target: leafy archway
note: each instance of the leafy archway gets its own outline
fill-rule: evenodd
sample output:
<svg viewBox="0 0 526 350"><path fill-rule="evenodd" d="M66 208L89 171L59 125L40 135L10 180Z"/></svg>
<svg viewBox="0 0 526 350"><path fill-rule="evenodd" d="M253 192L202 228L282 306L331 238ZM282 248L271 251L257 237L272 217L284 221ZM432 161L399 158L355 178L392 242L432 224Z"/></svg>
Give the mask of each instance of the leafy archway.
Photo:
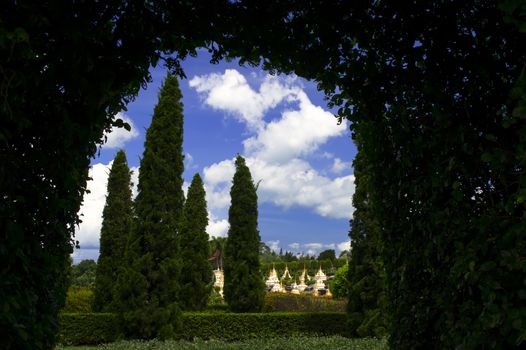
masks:
<svg viewBox="0 0 526 350"><path fill-rule="evenodd" d="M371 215L378 221L387 273L391 318L397 327L390 332L392 348L511 347L525 340L524 232L525 178L525 83L524 8L519 1L455 1L450 3L392 2L327 2L277 1L219 1L193 3L114 1L91 3L65 1L43 4L37 1L8 1L0 16L0 233L0 262L1 344L6 348L49 348L53 345L57 310L64 298L64 273L78 211L86 184L87 168L105 129L123 122L110 119L134 97L141 85L147 84L149 67L163 58L175 73L183 74L178 62L201 46L209 49L215 59L238 57L248 64L263 62L265 69L291 72L317 81L333 104L340 107L339 116L352 121L352 132L369 171L366 189Z"/></svg>

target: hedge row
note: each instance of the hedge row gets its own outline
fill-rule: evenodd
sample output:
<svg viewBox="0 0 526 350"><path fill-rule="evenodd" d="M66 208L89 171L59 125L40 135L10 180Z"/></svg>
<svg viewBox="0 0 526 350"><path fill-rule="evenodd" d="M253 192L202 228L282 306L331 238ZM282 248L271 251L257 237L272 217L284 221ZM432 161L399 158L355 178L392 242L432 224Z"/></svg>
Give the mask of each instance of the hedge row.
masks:
<svg viewBox="0 0 526 350"><path fill-rule="evenodd" d="M68 345L85 345L105 343L114 341L118 338L119 332L118 320L116 314L106 313L64 313L59 315L60 330L58 336L58 341L63 344Z"/></svg>
<svg viewBox="0 0 526 350"><path fill-rule="evenodd" d="M187 339L199 338L204 339L240 340L249 338L286 336L307 335L345 335L346 313L295 313L264 313L242 314L238 313L216 314L188 313L184 315L182 338Z"/></svg>
<svg viewBox="0 0 526 350"><path fill-rule="evenodd" d="M281 336L312 335L345 335L346 313L295 313L260 313L256 314L220 313L185 313L183 317L183 328L179 334L179 338L188 340L196 338L205 339L238 340L252 338L263 338ZM112 314L95 313L87 314L64 314L60 315L61 329L58 340L63 344L72 345L85 345L105 343L114 341L119 338L119 327L116 316Z"/></svg>

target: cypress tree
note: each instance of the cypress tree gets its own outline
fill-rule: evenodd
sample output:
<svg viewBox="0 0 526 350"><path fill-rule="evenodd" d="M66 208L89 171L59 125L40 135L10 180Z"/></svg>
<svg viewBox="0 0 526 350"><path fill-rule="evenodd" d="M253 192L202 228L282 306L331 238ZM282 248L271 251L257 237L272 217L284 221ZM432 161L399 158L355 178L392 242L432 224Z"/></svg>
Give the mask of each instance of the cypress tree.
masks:
<svg viewBox="0 0 526 350"><path fill-rule="evenodd" d="M352 241L351 259L349 263L348 274L349 286L348 323L351 335L363 337L370 336L383 337L387 332L387 326L385 288L385 270L380 255L379 225L372 216L370 205L370 200L367 189L369 178L362 151L358 145L359 150L354 162L355 184L355 192L353 198L354 212L349 235Z"/></svg>
<svg viewBox="0 0 526 350"><path fill-rule="evenodd" d="M180 304L183 309L188 310L201 310L205 308L212 288L212 278L211 265L208 259L210 255L209 237L206 231L208 220L207 206L205 196L205 192L202 180L199 174L195 174L188 190L187 200L184 205L179 238L180 254L182 261L180 279Z"/></svg>
<svg viewBox="0 0 526 350"><path fill-rule="evenodd" d="M132 199L130 172L127 162L125 152L121 149L116 155L110 170L108 178L106 203L103 212L103 220L101 229L100 246L100 253L96 269L93 310L105 312L114 310L113 299L113 292L114 284L118 277L118 273L125 264L124 257L126 244L131 227L133 218L132 209L133 204Z"/></svg>
<svg viewBox="0 0 526 350"><path fill-rule="evenodd" d="M224 296L230 308L236 312L257 312L261 310L264 297L264 284L260 274L259 250L260 242L258 227L258 209L256 188L249 169L246 165L244 158L238 155L235 162L236 169L231 190L231 205L229 211L229 219L230 227L225 252L224 265L225 273Z"/></svg>
<svg viewBox="0 0 526 350"><path fill-rule="evenodd" d="M183 140L183 106L180 100L182 96L176 76L168 75L161 89L150 127L147 132L144 153L140 166L138 193L135 203L136 220L128 247L127 256L130 266L119 285L121 321L128 335L143 338L171 338L179 326L181 313L178 303L178 283L180 268L177 243L178 230L184 202L183 183L182 175L184 170L182 146Z"/></svg>

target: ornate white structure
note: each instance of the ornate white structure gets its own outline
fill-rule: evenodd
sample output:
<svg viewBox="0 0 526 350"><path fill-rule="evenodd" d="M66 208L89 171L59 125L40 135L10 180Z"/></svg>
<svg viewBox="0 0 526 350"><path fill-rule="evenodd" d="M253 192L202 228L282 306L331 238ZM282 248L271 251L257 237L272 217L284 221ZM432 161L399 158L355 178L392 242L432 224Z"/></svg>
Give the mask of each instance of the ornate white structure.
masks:
<svg viewBox="0 0 526 350"><path fill-rule="evenodd" d="M273 267L269 274L269 275L265 283L267 287L267 288L271 288L271 291L277 291L274 289L280 287L280 282L276 271L274 265L273 266ZM277 285L278 287L275 286Z"/></svg>
<svg viewBox="0 0 526 350"><path fill-rule="evenodd" d="M322 270L320 264L320 267L314 278L315 278L314 290L316 295L319 290L325 290L326 288L324 281L328 280L327 279L327 277L325 274Z"/></svg>
<svg viewBox="0 0 526 350"><path fill-rule="evenodd" d="M280 281L280 279L274 265L265 281L268 291L275 292L288 293L281 281L286 278L292 278L287 265ZM327 276L323 271L320 266L314 278L315 282L312 286L312 294L317 297L325 291L325 296L332 297L332 294L326 286L324 282L327 280ZM305 266L299 279L300 283L298 285L295 280L292 285L291 294L303 294L308 287L306 282L314 279L309 276Z"/></svg>
<svg viewBox="0 0 526 350"><path fill-rule="evenodd" d="M219 287L219 294L223 297L224 278L224 274L222 270L219 268L217 268L217 269L213 271L214 275L214 287Z"/></svg>
<svg viewBox="0 0 526 350"><path fill-rule="evenodd" d="M291 295L292 294L297 294L299 295L301 293L295 281L292 285Z"/></svg>
<svg viewBox="0 0 526 350"><path fill-rule="evenodd" d="M307 287L306 283L305 285L306 277L309 281L310 279L310 278L307 273L305 266L304 269L299 279L300 281L300 283L297 287L300 293L302 293Z"/></svg>
<svg viewBox="0 0 526 350"><path fill-rule="evenodd" d="M292 277L289 272L287 264L284 272L281 278L282 280L288 277L290 280Z"/></svg>

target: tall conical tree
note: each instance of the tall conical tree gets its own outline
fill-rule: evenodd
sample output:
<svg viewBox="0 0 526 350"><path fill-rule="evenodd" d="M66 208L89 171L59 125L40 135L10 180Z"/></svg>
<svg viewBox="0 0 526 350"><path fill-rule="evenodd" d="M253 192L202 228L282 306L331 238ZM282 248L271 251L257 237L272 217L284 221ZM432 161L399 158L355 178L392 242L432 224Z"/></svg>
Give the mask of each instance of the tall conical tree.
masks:
<svg viewBox="0 0 526 350"><path fill-rule="evenodd" d="M132 336L144 338L170 338L179 326L181 313L178 303L178 284L180 269L180 263L178 256L177 238L184 201L182 173L184 169L182 148L183 138L183 109L179 84L175 76L168 75L159 94L159 101L155 108L151 124L146 135L144 155L141 161L138 186L138 193L135 203L136 220L127 251L130 267L119 285L119 292L121 300L120 310L127 333Z"/></svg>
<svg viewBox="0 0 526 350"><path fill-rule="evenodd" d="M229 219L230 227L225 251L224 264L225 273L224 296L226 301L231 309L236 312L257 312L261 310L264 298L264 284L260 274L259 250L260 242L260 237L258 229L258 209L256 188L249 169L246 165L244 158L238 155L235 162L236 169L231 190L231 205L229 211Z"/></svg>
<svg viewBox="0 0 526 350"><path fill-rule="evenodd" d="M352 241L351 259L349 263L348 275L349 285L348 318L348 323L351 335L363 337L370 336L383 337L387 332L387 317L385 287L385 269L380 254L381 243L379 226L376 220L372 217L370 200L368 192L368 183L370 178L361 147L357 142L358 152L353 164L355 177L355 192L353 198L353 204L355 208L351 222L351 228L349 235Z"/></svg>
<svg viewBox="0 0 526 350"><path fill-rule="evenodd" d="M106 203L103 212L103 217L100 240L100 253L97 265L95 283L93 309L96 311L113 311L115 307L114 303L113 292L114 284L123 266L125 266L124 257L126 245L132 224L133 216L132 206L133 208L131 185L130 179L131 175L127 162L125 152L121 149L116 155L110 170L108 178Z"/></svg>
<svg viewBox="0 0 526 350"><path fill-rule="evenodd" d="M208 220L207 206L205 196L205 192L202 180L199 174L195 174L188 190L187 199L184 206L179 237L180 254L182 261L180 279L180 303L182 308L186 310L201 310L205 308L210 295L212 284L212 277L211 266L209 260L210 254L209 237L206 231Z"/></svg>

